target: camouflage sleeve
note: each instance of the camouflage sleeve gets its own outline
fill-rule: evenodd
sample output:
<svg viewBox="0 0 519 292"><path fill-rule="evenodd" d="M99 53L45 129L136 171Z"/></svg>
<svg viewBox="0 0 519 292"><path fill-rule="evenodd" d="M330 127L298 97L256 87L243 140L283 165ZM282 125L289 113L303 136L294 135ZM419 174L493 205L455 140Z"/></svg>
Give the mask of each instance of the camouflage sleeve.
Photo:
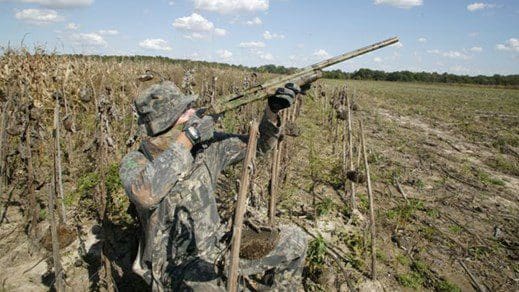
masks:
<svg viewBox="0 0 519 292"><path fill-rule="evenodd" d="M124 157L120 169L120 176L125 190L131 201L138 207L142 209L153 209L168 193L178 180L182 178L189 169L193 162L193 158L190 152L178 143L173 143L170 147L158 156L152 161L147 160L143 154L137 151L131 152Z"/></svg>
<svg viewBox="0 0 519 292"><path fill-rule="evenodd" d="M281 130L281 119L279 115L273 113L267 108L262 118L259 128L258 150L260 154L264 154L270 150L273 149L279 138Z"/></svg>
<svg viewBox="0 0 519 292"><path fill-rule="evenodd" d="M211 164L215 166L214 173L219 173L228 166L241 161L245 156L248 139L248 135L241 135L220 133L216 133L214 138L218 141L216 151L210 156L217 161ZM258 154L264 154L273 148L279 136L281 123L279 116L275 114L265 112L259 126L259 135L257 145Z"/></svg>

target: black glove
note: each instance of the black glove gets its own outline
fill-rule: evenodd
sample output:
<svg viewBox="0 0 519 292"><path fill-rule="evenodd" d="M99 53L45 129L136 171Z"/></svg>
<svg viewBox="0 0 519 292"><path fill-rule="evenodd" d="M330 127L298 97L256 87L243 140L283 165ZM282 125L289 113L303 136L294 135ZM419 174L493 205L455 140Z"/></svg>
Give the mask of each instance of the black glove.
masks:
<svg viewBox="0 0 519 292"><path fill-rule="evenodd" d="M272 112L276 113L283 109L287 108L291 106L295 97L301 90L297 84L291 83L286 83L285 87L281 87L276 90L276 93L268 98L268 103L269 107Z"/></svg>
<svg viewBox="0 0 519 292"><path fill-rule="evenodd" d="M207 141L213 138L214 130L214 119L210 116L205 116L201 118L194 114L186 123L183 130L186 135L189 139L193 145L203 142Z"/></svg>
<svg viewBox="0 0 519 292"><path fill-rule="evenodd" d="M299 92L303 95L306 95L306 92L311 89L312 85L311 83L308 83L302 86L301 87L301 92Z"/></svg>

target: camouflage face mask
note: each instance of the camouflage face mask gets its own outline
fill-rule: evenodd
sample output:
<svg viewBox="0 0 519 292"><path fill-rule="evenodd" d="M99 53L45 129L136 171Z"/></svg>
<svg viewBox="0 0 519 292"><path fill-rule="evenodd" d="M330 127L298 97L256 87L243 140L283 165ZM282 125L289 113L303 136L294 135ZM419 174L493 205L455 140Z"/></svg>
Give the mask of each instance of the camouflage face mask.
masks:
<svg viewBox="0 0 519 292"><path fill-rule="evenodd" d="M145 125L149 136L155 136L162 133L170 128L189 107L193 104L196 99L196 95L183 95L180 91L171 81L164 81L160 83L153 85L147 89L134 101L139 117L138 123Z"/></svg>

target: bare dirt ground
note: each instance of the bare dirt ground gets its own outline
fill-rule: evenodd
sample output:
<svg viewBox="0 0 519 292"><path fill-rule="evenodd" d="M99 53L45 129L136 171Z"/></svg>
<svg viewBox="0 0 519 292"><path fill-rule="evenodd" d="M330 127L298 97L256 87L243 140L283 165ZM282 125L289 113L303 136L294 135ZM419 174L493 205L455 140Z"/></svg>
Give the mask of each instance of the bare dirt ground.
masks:
<svg viewBox="0 0 519 292"><path fill-rule="evenodd" d="M492 130L506 136L506 130L499 129L500 123L484 122L489 131L483 133L483 139L474 139L470 132L452 126L457 122L428 115L417 115L409 112L392 110L400 105L405 108L406 104L393 96L377 96L364 88L369 85L352 82L349 91L361 109L353 113L356 119L362 119L365 125L374 189L377 235L377 264L379 283L387 290L410 289L448 291L486 289L493 291L513 291L519 288L518 260L519 200L519 179L506 168L502 170L488 162L502 154L513 165L517 165L517 156L508 152L500 152L492 141ZM322 234L325 241L342 250L352 261L346 267L346 277L336 265L334 281L323 279L326 289L336 288L348 277L355 279L361 289L370 273L366 219L356 221L345 215L344 198L348 201L349 194L328 181L309 186L309 170L317 164L323 175L333 173L333 162L342 159L340 139L329 122L321 118L327 107L318 101L306 105L300 124L304 131L302 136L288 143L298 151L292 155L310 159L291 159L292 165L287 166L290 180L285 187L289 194L288 209L307 210L300 213L311 233ZM363 185L357 190L359 209L367 218L366 189ZM517 127L519 118L510 121L509 133L517 138ZM421 88L426 91L430 85L414 85L398 84L407 89ZM423 103L417 102L412 109L417 112L429 110ZM329 211L315 219L314 214L328 204ZM473 123L479 123L479 117L472 116ZM399 183L406 197L397 189ZM311 140L320 141L312 146ZM446 87L449 91L459 89ZM313 155L320 163L313 161ZM330 197L334 203L327 203Z"/></svg>
<svg viewBox="0 0 519 292"><path fill-rule="evenodd" d="M499 155L503 155L516 166L518 157L501 153L493 145L491 137L473 140L469 133L431 115L420 115L394 110L395 107L410 107L417 112L427 112L428 108L418 101L413 106L399 100L399 96L388 91L388 96L377 96L365 89L366 84L349 83L351 95L361 108L353 114L363 120L365 125L375 194L379 280L387 290L399 290L404 288L446 291L455 291L459 288L463 291L475 290L477 285L492 291L513 291L519 288L518 260L519 200L519 178L507 170L503 171L487 162ZM332 227L326 230L317 224L313 231L329 233L331 240L354 253L348 240L341 240L337 232L348 221L338 220L337 211L326 217ZM323 158L340 157L340 152L334 152L321 142ZM506 135L506 130L499 129L500 124L487 121L488 133L494 130ZM508 131L517 138L518 119L512 118ZM333 141L334 137L319 136L320 131L313 131L311 136L319 141ZM428 85L411 85L399 84L394 87L400 86L416 93L413 87L428 90ZM359 270L369 275L368 257L360 252L360 258L367 261ZM361 207L366 193L365 187L358 189ZM335 193L335 201L338 206L344 205L338 198L344 194L340 191ZM365 225L352 227L365 234ZM400 184L407 198L398 191L396 181ZM474 116L467 122L480 123ZM512 93L514 97L517 105L517 93ZM496 107L504 106L497 101ZM313 115L313 120L318 119L318 115ZM301 170L309 166L302 164ZM367 216L367 208L362 212ZM307 109L316 108L310 105Z"/></svg>
<svg viewBox="0 0 519 292"><path fill-rule="evenodd" d="M399 237L408 237L408 242L418 251L423 250L423 254L419 252L416 256L430 263L430 269L457 284L464 290L471 290L468 272L463 270L460 261L464 261L469 270L492 291L514 289L518 288L517 261L518 257L517 242L519 204L519 179L515 176L496 171L483 162L493 155L492 149L472 143L459 136L429 125L418 119L405 116L396 116L384 110L379 110L376 114L382 116L388 123L396 123L400 129L399 133L392 138L401 139L418 134L417 140L424 141L414 146L417 151L408 157L409 164L404 168L415 168L404 178L407 183L403 188L410 197L423 201L425 214L418 212L411 229L399 231ZM497 185L481 180L481 173L496 179ZM418 192L412 184L416 181L422 181L424 185ZM479 180L475 179L473 173L479 174ZM438 186L438 180L443 181L443 186ZM420 157L427 152L427 158ZM426 214L434 212L433 217Z"/></svg>

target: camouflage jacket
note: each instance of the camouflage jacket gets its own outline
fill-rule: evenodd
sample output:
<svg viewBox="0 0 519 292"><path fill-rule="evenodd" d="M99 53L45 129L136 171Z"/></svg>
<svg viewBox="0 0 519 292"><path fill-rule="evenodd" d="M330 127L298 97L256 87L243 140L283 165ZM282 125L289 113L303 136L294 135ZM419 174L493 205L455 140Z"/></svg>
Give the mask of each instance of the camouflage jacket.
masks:
<svg viewBox="0 0 519 292"><path fill-rule="evenodd" d="M178 275L185 267L196 265L202 276L210 280L217 277L214 271L214 262L222 249L220 241L224 233L220 220L214 195L218 175L226 167L243 159L245 155L248 137L243 135L236 135L216 132L213 139L195 147L190 151L176 142L169 143L167 149L155 151L153 145L143 142L139 151L130 152L123 159L120 170L120 176L127 195L137 208L144 237L140 241L138 255L133 269L150 282L155 290L162 290L177 286L174 280L182 277ZM277 122L270 121L265 112L259 127L258 152L263 153L274 147L280 132L280 118L276 116Z"/></svg>

